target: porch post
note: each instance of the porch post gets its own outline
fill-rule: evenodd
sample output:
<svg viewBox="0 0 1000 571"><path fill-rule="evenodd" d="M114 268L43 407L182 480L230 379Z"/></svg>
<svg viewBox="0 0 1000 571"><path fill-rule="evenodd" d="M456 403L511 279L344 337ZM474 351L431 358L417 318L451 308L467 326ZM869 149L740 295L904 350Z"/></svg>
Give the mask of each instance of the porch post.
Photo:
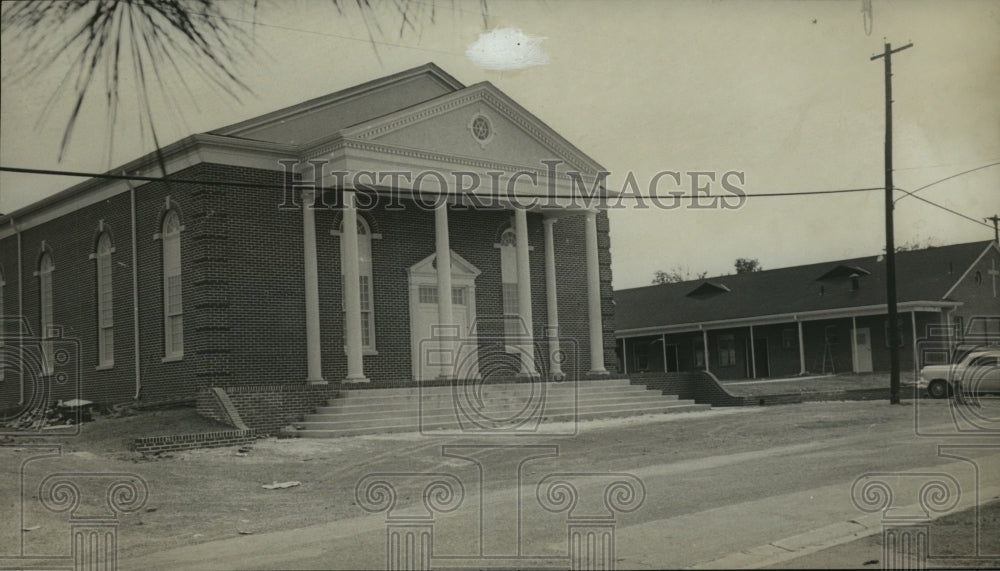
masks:
<svg viewBox="0 0 1000 571"><path fill-rule="evenodd" d="M344 190L342 247L343 283L344 290L346 333L345 342L348 368L345 382L357 383L370 381L364 376L363 365L363 347L361 325L361 307L360 274L355 196L355 192Z"/></svg>
<svg viewBox="0 0 1000 571"><path fill-rule="evenodd" d="M757 378L756 362L755 357L755 352L754 337L753 326L750 324L749 329L750 346L751 360L752 378Z"/></svg>
<svg viewBox="0 0 1000 571"><path fill-rule="evenodd" d="M443 351L454 348L454 344L444 340L444 336L452 337L458 334L454 327L452 300L452 279L448 219L448 202L442 198L442 202L435 210L435 229L436 265L438 300L438 325L434 336L440 340L439 349ZM451 360L443 360L439 377L441 379L451 379L454 374L454 362L458 357L454 355Z"/></svg>
<svg viewBox="0 0 1000 571"><path fill-rule="evenodd" d="M553 225L556 221L555 218L543 218L544 236L547 318L546 339L549 349L549 371L551 380L560 380L563 376L561 364L562 357L559 339L559 330L557 298Z"/></svg>
<svg viewBox="0 0 1000 571"><path fill-rule="evenodd" d="M628 369L627 346L627 337L622 337L622 358L623 374L626 375L628 374Z"/></svg>
<svg viewBox="0 0 1000 571"><path fill-rule="evenodd" d="M529 260L529 251L526 210L515 205L514 212L514 221L516 241L517 287L519 313L526 329L522 338L522 362L521 373L526 375L533 376L537 374L535 363L533 336L533 322L531 304L531 280Z"/></svg>
<svg viewBox="0 0 1000 571"><path fill-rule="evenodd" d="M320 384L327 382L322 378L319 301L317 249L314 206L316 194L315 189L304 189L302 197L303 207L304 280L304 288L306 316L306 333L307 383Z"/></svg>
<svg viewBox="0 0 1000 571"><path fill-rule="evenodd" d="M668 372L666 343L666 339L665 334L661 334L661 343L663 355L664 372Z"/></svg>
<svg viewBox="0 0 1000 571"><path fill-rule="evenodd" d="M706 372L710 372L710 359L708 339L707 330L702 328L703 338L703 348L704 360L705 368Z"/></svg>
<svg viewBox="0 0 1000 571"><path fill-rule="evenodd" d="M588 211L585 215L585 239L588 304L588 312L591 368L588 374L597 375L608 375L604 365L603 330L601 312L600 282L598 246L595 211Z"/></svg>
<svg viewBox="0 0 1000 571"><path fill-rule="evenodd" d="M857 373L858 371L857 355L856 340L856 317L852 315L851 341L850 345L852 357L852 372Z"/></svg>
<svg viewBox="0 0 1000 571"><path fill-rule="evenodd" d="M803 329L802 321L797 321L798 329L798 344L799 348L800 368L800 375L805 375L806 369Z"/></svg>

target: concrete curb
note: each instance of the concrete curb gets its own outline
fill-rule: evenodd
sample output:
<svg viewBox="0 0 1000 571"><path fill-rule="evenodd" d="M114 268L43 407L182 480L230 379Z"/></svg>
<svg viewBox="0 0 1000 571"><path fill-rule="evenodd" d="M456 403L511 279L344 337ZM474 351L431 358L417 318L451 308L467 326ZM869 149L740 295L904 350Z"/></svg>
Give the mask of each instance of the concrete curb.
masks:
<svg viewBox="0 0 1000 571"><path fill-rule="evenodd" d="M873 513L846 521L835 523L735 553L687 567L685 569L748 569L761 568L791 560L818 552L828 548L880 533L883 529L882 515ZM943 514L932 514L930 521L974 507L974 501L959 501L955 509ZM993 498L1000 494L1000 486L981 489L977 497L982 499ZM914 504L903 509L920 511L920 506Z"/></svg>

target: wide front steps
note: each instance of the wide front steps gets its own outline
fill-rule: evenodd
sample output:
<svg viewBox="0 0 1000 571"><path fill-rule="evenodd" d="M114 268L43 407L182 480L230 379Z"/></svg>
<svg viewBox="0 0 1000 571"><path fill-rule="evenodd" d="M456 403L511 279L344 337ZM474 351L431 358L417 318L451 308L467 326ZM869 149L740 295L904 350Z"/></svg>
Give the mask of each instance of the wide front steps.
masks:
<svg viewBox="0 0 1000 571"><path fill-rule="evenodd" d="M628 379L553 383L533 382L485 384L458 382L450 386L379 389L347 389L295 425L299 437L328 437L401 432L420 432L438 435L485 434L574 434L577 420L708 410L710 405L698 404L630 383Z"/></svg>

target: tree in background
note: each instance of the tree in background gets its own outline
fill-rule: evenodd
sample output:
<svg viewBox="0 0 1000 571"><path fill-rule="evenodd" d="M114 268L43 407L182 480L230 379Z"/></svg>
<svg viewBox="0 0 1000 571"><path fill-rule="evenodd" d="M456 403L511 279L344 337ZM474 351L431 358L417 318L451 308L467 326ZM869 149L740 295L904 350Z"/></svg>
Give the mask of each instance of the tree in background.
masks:
<svg viewBox="0 0 1000 571"><path fill-rule="evenodd" d="M741 258L736 259L734 264L737 274L757 272L764 270L756 258Z"/></svg>
<svg viewBox="0 0 1000 571"><path fill-rule="evenodd" d="M651 283L658 285L662 284L675 283L686 281L693 279L703 279L707 276L707 272L701 272L692 276L689 268L682 268L679 266L674 266L667 271L660 270L654 271L654 277Z"/></svg>

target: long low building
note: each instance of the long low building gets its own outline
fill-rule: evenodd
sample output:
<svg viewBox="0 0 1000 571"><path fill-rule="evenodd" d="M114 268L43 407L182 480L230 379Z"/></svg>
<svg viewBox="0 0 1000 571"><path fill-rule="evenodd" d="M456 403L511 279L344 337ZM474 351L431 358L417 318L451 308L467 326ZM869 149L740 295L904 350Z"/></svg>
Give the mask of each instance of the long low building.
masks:
<svg viewBox="0 0 1000 571"><path fill-rule="evenodd" d="M627 373L707 370L723 379L782 377L808 374L889 371L889 341L886 296L886 261L880 255L615 291L617 353L621 369ZM960 244L900 252L896 256L900 361L902 370L914 370L925 364L947 362L950 350L963 341L1000 344L1000 247L992 241Z"/></svg>

